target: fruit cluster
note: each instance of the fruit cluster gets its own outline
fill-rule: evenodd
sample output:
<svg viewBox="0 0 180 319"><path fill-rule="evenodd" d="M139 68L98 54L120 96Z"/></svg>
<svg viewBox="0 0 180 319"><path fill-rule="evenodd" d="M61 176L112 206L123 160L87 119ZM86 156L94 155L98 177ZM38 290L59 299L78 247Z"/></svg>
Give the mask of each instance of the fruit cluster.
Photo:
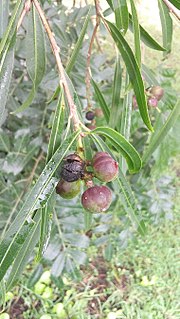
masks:
<svg viewBox="0 0 180 319"><path fill-rule="evenodd" d="M112 181L117 177L118 173L118 164L111 156L111 155L105 152L97 152L94 156L92 160L87 162L82 160L77 154L71 154L66 157L63 164L61 172L61 178L59 182L56 187L56 193L62 197L66 199L72 199L80 193L81 187L81 180L84 180L89 187L85 190L81 197L81 202L83 207L88 211L94 213L102 212L106 211L109 207L111 203L112 199L112 194L110 189L106 186L93 185L92 179L95 177L101 181L106 183ZM92 172L86 170L86 166L91 166Z"/></svg>
<svg viewBox="0 0 180 319"><path fill-rule="evenodd" d="M164 94L164 90L159 86L154 86L147 88L145 92L147 96L147 103L149 107L151 107L156 108L158 104L159 100L160 101ZM133 96L132 101L133 107L135 110L138 106L137 101L135 96Z"/></svg>

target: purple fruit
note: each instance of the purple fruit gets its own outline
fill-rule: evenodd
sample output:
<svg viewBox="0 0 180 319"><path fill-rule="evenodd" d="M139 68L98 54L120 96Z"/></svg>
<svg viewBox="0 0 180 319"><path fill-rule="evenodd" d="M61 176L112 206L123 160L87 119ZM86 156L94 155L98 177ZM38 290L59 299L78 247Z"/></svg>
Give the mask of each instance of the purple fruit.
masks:
<svg viewBox="0 0 180 319"><path fill-rule="evenodd" d="M158 102L157 98L153 97L152 97L148 98L148 99L147 103L149 107L157 107L158 103Z"/></svg>
<svg viewBox="0 0 180 319"><path fill-rule="evenodd" d="M94 156L92 160L93 164L96 160L97 161L98 158L105 157L103 158L107 157L111 158L110 154L109 154L106 152L97 152Z"/></svg>
<svg viewBox="0 0 180 319"><path fill-rule="evenodd" d="M93 213L104 212L108 209L111 203L112 199L112 194L109 188L105 186L94 186L89 188L82 194L81 201L81 202L84 208L88 211Z"/></svg>
<svg viewBox="0 0 180 319"><path fill-rule="evenodd" d="M79 194L80 190L80 181L68 182L62 179L58 182L58 183L56 187L56 193L58 194L63 198L67 199L71 199L75 197Z"/></svg>
<svg viewBox="0 0 180 319"><path fill-rule="evenodd" d="M94 119L95 115L96 114L92 111L88 111L86 114L86 119L90 121Z"/></svg>
<svg viewBox="0 0 180 319"><path fill-rule="evenodd" d="M93 161L93 168L96 179L97 178L101 181L105 182L109 182L113 180L117 177L118 173L118 163L107 153L103 152L99 152L94 156Z"/></svg>
<svg viewBox="0 0 180 319"><path fill-rule="evenodd" d="M102 118L104 116L103 112L101 108L96 108L95 111L95 116L99 118Z"/></svg>
<svg viewBox="0 0 180 319"><path fill-rule="evenodd" d="M163 91L162 87L158 86L153 86L150 90L151 95L157 99L158 101L162 98L164 94L164 89Z"/></svg>

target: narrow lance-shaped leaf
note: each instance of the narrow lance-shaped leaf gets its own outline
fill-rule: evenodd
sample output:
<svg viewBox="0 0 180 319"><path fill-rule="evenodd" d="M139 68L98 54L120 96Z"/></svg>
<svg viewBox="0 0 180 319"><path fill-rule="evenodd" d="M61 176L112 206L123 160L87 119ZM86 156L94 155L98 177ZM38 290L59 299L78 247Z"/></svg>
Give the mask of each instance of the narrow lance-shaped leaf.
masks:
<svg viewBox="0 0 180 319"><path fill-rule="evenodd" d="M114 147L123 155L126 160L128 165L129 171L132 173L138 172L140 170L141 166L141 161L140 157L138 153L135 149L121 134L110 128L106 127L99 127L92 131L92 134L99 134L105 136L113 146Z"/></svg>
<svg viewBox="0 0 180 319"><path fill-rule="evenodd" d="M69 60L66 68L66 72L69 74L71 72L74 65L76 61L77 57L82 45L87 28L89 21L91 8L90 8L87 15L84 23L82 29L75 46L73 51Z"/></svg>
<svg viewBox="0 0 180 319"><path fill-rule="evenodd" d="M132 106L132 92L130 91L126 93L124 97L123 104L121 119L121 123L120 132L127 140L129 140L131 124ZM124 173L125 169L124 164L124 160L122 157L121 164L122 170ZM126 76L126 88L129 84L129 77L127 73Z"/></svg>
<svg viewBox="0 0 180 319"><path fill-rule="evenodd" d="M112 0L114 12L115 12L115 17L116 25L120 32L124 35L125 35L128 29L129 16L127 2L126 0Z"/></svg>
<svg viewBox="0 0 180 319"><path fill-rule="evenodd" d="M0 58L2 53L5 49L5 47L9 45L9 43L11 43L15 33L16 33L17 23L19 16L23 7L23 2L22 0L18 0L12 13L11 18L4 34L0 43Z"/></svg>
<svg viewBox="0 0 180 319"><path fill-rule="evenodd" d="M5 31L8 24L9 10L9 0L0 0L0 39L1 39Z"/></svg>
<svg viewBox="0 0 180 319"><path fill-rule="evenodd" d="M33 86L31 91L26 101L17 109L16 109L14 113L16 114L22 111L28 107L32 102L35 96L38 87L40 83L41 82L45 72L45 63L46 65L45 56L45 45L44 32L40 18L33 4L32 5L32 9L28 17L28 25L26 41L26 60L28 73L33 83Z"/></svg>
<svg viewBox="0 0 180 319"><path fill-rule="evenodd" d="M134 0L130 0L132 15L133 32L134 36L135 55L138 63L139 67L141 67L141 55L140 38L140 31L138 17L136 7L134 3Z"/></svg>
<svg viewBox="0 0 180 319"><path fill-rule="evenodd" d="M121 170L119 168L119 174L118 178L114 181L113 180L114 190L120 199L125 210L134 227L139 231L141 235L145 235L144 234L146 230L145 225L140 212L138 208L137 207L137 201L129 183L128 182L125 177ZM107 152L113 156L112 152L111 151L107 145L100 137L95 135L96 134L91 134L90 136L93 140L97 146L98 150L106 151Z"/></svg>
<svg viewBox="0 0 180 319"><path fill-rule="evenodd" d="M170 17L169 11L167 7L163 1L162 0L158 0L158 4L159 8L161 22L163 39L163 46L165 47L167 51L162 54L165 56L171 52L172 38L173 30L173 26L171 16Z"/></svg>
<svg viewBox="0 0 180 319"><path fill-rule="evenodd" d="M143 165L145 165L148 161L150 157L153 153L158 147L162 142L170 130L178 119L180 112L180 101L178 101L173 110L168 117L166 121L158 133L154 132L152 136L150 142L148 146L145 150L143 157Z"/></svg>
<svg viewBox="0 0 180 319"><path fill-rule="evenodd" d="M121 90L122 78L122 71L120 61L119 51L117 54L117 56L115 69L114 76L112 98L112 104L110 112L109 126L115 129L118 117L117 115L118 115L121 102L120 99Z"/></svg>
<svg viewBox="0 0 180 319"><path fill-rule="evenodd" d="M104 114L105 119L107 123L109 122L110 114L110 112L105 100L98 86L94 80L92 78L92 82L95 93L95 95Z"/></svg>
<svg viewBox="0 0 180 319"><path fill-rule="evenodd" d="M45 205L56 185L56 179L53 178L54 173L55 173L63 159L76 140L80 132L78 131L69 136L57 150L51 159L46 165L34 187L27 196L23 206L13 222L6 233L0 244L0 280L3 278L7 270L13 261L18 252L21 248L27 236L31 223L25 221L30 217L32 212L38 208ZM24 223L27 223L25 230L24 228Z"/></svg>
<svg viewBox="0 0 180 319"><path fill-rule="evenodd" d="M110 22L106 20L105 20L108 25L109 26L111 35L114 40L125 63L129 76L132 85L135 93L141 116L145 124L149 129L149 130L153 131L153 127L152 127L148 112L147 104L145 94L145 90L142 78L137 62L131 49L129 45L121 34L115 26Z"/></svg>
<svg viewBox="0 0 180 319"><path fill-rule="evenodd" d="M1 310L0 313L3 312L4 312L6 305L6 289L5 280L3 279L0 283L0 306Z"/></svg>
<svg viewBox="0 0 180 319"><path fill-rule="evenodd" d="M55 113L49 142L48 146L48 150L47 154L46 163L50 160L53 155L60 145L62 141L62 134L64 126L65 107L63 91L61 91L59 96ZM50 235L50 231L52 224L52 220L53 204L54 204L53 200L53 196L51 196L51 198L47 201L46 206L42 208L41 217L42 215L41 222L41 231L40 236L39 247L37 255L37 260L40 260L45 249L45 246L47 246Z"/></svg>
<svg viewBox="0 0 180 319"><path fill-rule="evenodd" d="M140 24L139 23L140 33L140 38L143 43L147 46L155 50L164 51L166 51L166 49L159 44ZM132 16L129 12L129 28L132 32L133 30L133 21Z"/></svg>
<svg viewBox="0 0 180 319"><path fill-rule="evenodd" d="M5 107L7 102L11 79L14 63L14 38L12 38L12 40L6 48L6 50L4 51L0 65L0 128L3 123L3 116L5 111Z"/></svg>
<svg viewBox="0 0 180 319"><path fill-rule="evenodd" d="M180 1L178 0L169 0L176 8L180 10Z"/></svg>
<svg viewBox="0 0 180 319"><path fill-rule="evenodd" d="M10 274L9 274L6 286L8 291L16 284L29 260L30 256L32 256L32 253L39 239L39 235L40 225L41 214L38 213L40 212L37 212L34 219L33 220L33 225L26 238L20 250L16 256L15 260L12 267Z"/></svg>
<svg viewBox="0 0 180 319"><path fill-rule="evenodd" d="M50 138L48 146L47 163L60 145L61 143L62 134L64 126L65 107L63 93L61 92L59 96L57 104L52 127L51 132Z"/></svg>

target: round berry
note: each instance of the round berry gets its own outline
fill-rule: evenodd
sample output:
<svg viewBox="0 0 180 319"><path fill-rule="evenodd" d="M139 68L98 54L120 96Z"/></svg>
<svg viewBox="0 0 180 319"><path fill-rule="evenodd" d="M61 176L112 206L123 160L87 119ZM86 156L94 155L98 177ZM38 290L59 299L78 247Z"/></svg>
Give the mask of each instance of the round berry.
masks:
<svg viewBox="0 0 180 319"><path fill-rule="evenodd" d="M153 108L157 107L158 103L158 102L157 98L153 97L152 97L148 98L148 99L147 103L149 107L155 107Z"/></svg>
<svg viewBox="0 0 180 319"><path fill-rule="evenodd" d="M98 118L102 118L104 116L103 112L101 108L96 108L95 111L95 116Z"/></svg>
<svg viewBox="0 0 180 319"><path fill-rule="evenodd" d="M162 87L158 86L153 86L150 90L150 92L152 95L153 96L159 101L163 96L164 95L164 91Z"/></svg>
<svg viewBox="0 0 180 319"><path fill-rule="evenodd" d="M107 157L111 158L111 155L106 152L97 152L94 156L92 160L93 164L96 160L97 162L97 159L102 158L103 156L103 158Z"/></svg>
<svg viewBox="0 0 180 319"><path fill-rule="evenodd" d="M71 199L75 197L79 194L80 190L80 181L68 182L62 179L58 182L58 183L56 187L56 193L58 194L63 198L67 199Z"/></svg>
<svg viewBox="0 0 180 319"><path fill-rule="evenodd" d="M97 129L96 128L96 126L95 125L87 124L86 126L91 130Z"/></svg>
<svg viewBox="0 0 180 319"><path fill-rule="evenodd" d="M101 181L105 182L109 182L113 180L117 177L118 173L118 163L107 153L103 152L99 152L94 156L93 161L93 168L96 179L97 178Z"/></svg>
<svg viewBox="0 0 180 319"><path fill-rule="evenodd" d="M94 119L95 115L96 114L92 111L88 111L86 114L86 119L90 121Z"/></svg>
<svg viewBox="0 0 180 319"><path fill-rule="evenodd" d="M93 213L104 212L108 209L111 203L112 199L112 194L109 188L105 186L95 186L88 188L82 195L81 200L83 207L88 211Z"/></svg>

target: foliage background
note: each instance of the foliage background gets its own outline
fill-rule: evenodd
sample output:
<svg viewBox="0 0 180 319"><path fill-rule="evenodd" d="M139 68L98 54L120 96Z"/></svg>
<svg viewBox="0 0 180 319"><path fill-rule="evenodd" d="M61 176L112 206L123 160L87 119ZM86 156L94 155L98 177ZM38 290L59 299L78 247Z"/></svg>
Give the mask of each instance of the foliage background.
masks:
<svg viewBox="0 0 180 319"><path fill-rule="evenodd" d="M0 178L1 195L0 206L0 227L3 234L7 227L13 220L23 203L28 189L35 183L44 166L50 132L57 101L47 104L58 83L58 77L53 57L46 38L47 61L45 74L31 107L20 113L12 114L27 97L32 87L32 83L27 73L25 59L27 54L25 32L27 28L27 18L25 18L23 25L18 34L13 75L7 106L8 112L5 117L0 137L0 148L1 154L0 163L2 168ZM84 213L79 203L79 199L68 202L58 199L53 212L55 218L47 232L50 237L50 242L41 262L44 267L51 267L52 278L56 288L60 286L65 290L59 276L66 273L76 281L83 279L80 265L85 265L93 253L103 255L106 260L117 266L118 262L116 258L121 258L121 253L127 247L129 240L136 236L121 204L115 200L108 214L100 216L94 216L92 223L93 235L91 239L87 236L84 224ZM178 153L178 125L176 124L170 132L168 136L153 155L147 167L143 172L132 177L127 174L127 178L135 193L144 219L149 224L156 224L155 232L161 232L163 220L163 225L173 220L176 176L178 172L178 163L174 158ZM176 92L179 88L179 68L176 49L168 59L159 63L162 54L143 47L143 60L153 69L155 77L165 89L165 103L160 103L160 116L156 110L150 110L151 116L155 120L158 116L160 124L164 122L178 97ZM63 63L66 67L74 45L77 40L89 8L76 9L67 17L65 7L61 9L61 22L56 11L46 2L44 6L47 15L51 21L54 32L60 46ZM102 49L102 53L95 44L91 62L93 78L99 85L108 105L111 103L112 87L115 59L110 38L106 34L102 26L99 40ZM81 99L82 107L86 106L84 78L89 39L87 35L71 73L71 78ZM131 136L130 140L139 152L142 153L142 142L147 140L148 134L140 119L138 111L134 111L132 119ZM130 308L126 308L120 318L136 318L141 305L139 305L133 310L130 304ZM147 312L151 311L151 315L161 319L164 308L154 314L151 302L147 308ZM148 242L145 248L147 252L141 251L143 244L140 239L138 250L141 256L148 255ZM179 30L175 25L173 45L178 48L177 42ZM38 279L40 275L36 276L36 272L42 274L42 269L38 263L32 275ZM38 248L36 248L30 259L25 262L23 266L37 256ZM176 318L176 308L169 308L170 316ZM90 21L86 32L90 36L93 27ZM152 277L153 273L148 274L144 271L140 276L142 282L145 275ZM93 105L98 105L97 97L93 94ZM16 273L15 281L9 282L9 287L19 279ZM115 300L115 309L123 308ZM132 44L132 35L127 34L128 41ZM112 310L111 300L106 308ZM138 288L133 282L136 297ZM100 120L98 125L105 125L104 120ZM146 318L146 309L140 316ZM128 259L130 264L131 245L130 247ZM152 31L159 41L156 30ZM137 268L143 268L140 261ZM150 30L152 29L147 20L145 19ZM122 268L118 277L123 275ZM152 236L156 238L152 227ZM131 305L133 297L129 295ZM174 264L176 261L176 254L174 254ZM172 230L176 233L176 225ZM75 313L77 305L73 305ZM110 277L115 274L110 271ZM132 295L134 288L130 287ZM163 241L159 238L159 245ZM160 262L162 266L164 256ZM35 286L36 279L31 287ZM171 248L166 248L169 253ZM127 263L125 258L122 263ZM162 302L167 302L165 297ZM102 317L103 310L99 313ZM137 256L131 257L137 260ZM55 178L57 181L58 173ZM61 31L65 29L66 33Z"/></svg>

